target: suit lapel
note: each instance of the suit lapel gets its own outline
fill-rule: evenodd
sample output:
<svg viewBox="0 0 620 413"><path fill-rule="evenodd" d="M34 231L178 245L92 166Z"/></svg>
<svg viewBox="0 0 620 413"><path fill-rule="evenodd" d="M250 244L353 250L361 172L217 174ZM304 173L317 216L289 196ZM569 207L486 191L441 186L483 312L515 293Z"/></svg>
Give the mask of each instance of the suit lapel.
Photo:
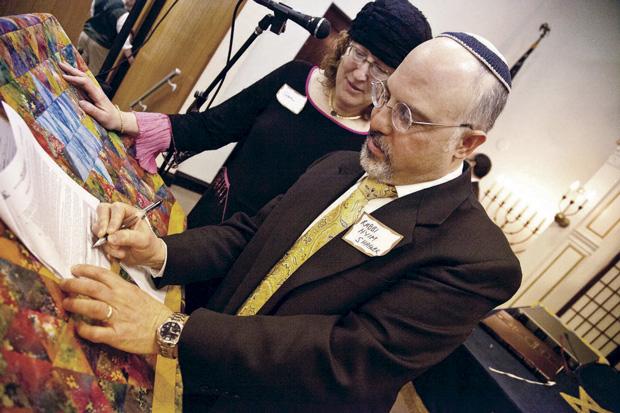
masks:
<svg viewBox="0 0 620 413"><path fill-rule="evenodd" d="M347 229L325 245L312 256L284 283L261 309L260 313L268 313L288 292L305 284L319 280L358 266L376 258L367 256L346 242L341 238L347 233ZM403 236L403 238L393 249L398 249L412 242L413 238L413 231L416 224L416 212L422 196L409 196L394 201L370 214L377 220Z"/></svg>
<svg viewBox="0 0 620 413"><path fill-rule="evenodd" d="M333 172L329 172L307 179L300 180L286 195L278 206L270 213L269 222L265 222L263 226L270 227L270 235L263 240L264 245L257 257L255 263L247 274L242 274L243 279L224 309L225 312L234 312L257 286L276 263L281 259L312 221L345 191L357 181L363 172L359 165L359 158L355 157L352 163L336 168ZM321 184L317 184L320 180Z"/></svg>
<svg viewBox="0 0 620 413"><path fill-rule="evenodd" d="M344 167L338 173L324 178L331 181L319 189L311 183L301 186L288 195L281 209L279 222L274 228L256 262L227 305L226 310L233 313L237 309L271 269L315 218L357 180L363 173L358 169ZM373 212L373 217L403 236L403 238L393 249L398 249L413 242L415 225L440 225L471 193L470 172L467 166L464 172L460 177L446 183L400 198ZM372 258L362 253L341 239L347 230L330 241L305 262L278 290L260 310L260 314L268 314L287 293L298 287L361 265ZM299 208L300 201L306 204L307 208Z"/></svg>

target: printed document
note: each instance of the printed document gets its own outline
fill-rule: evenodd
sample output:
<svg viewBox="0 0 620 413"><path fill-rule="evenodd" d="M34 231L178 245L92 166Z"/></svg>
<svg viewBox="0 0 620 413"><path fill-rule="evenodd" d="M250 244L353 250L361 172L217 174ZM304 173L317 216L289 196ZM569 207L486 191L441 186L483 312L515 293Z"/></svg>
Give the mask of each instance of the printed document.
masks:
<svg viewBox="0 0 620 413"><path fill-rule="evenodd" d="M18 114L7 103L1 102L7 117L3 116L0 109L0 218L13 232L37 259L59 277L72 278L70 270L71 265L86 263L110 269L110 263L101 248L92 248L94 237L91 231L91 225L96 218L96 210L99 200L75 182L49 156L37 142L29 128ZM123 267L138 286L160 301L164 300L166 289L156 290L145 268Z"/></svg>

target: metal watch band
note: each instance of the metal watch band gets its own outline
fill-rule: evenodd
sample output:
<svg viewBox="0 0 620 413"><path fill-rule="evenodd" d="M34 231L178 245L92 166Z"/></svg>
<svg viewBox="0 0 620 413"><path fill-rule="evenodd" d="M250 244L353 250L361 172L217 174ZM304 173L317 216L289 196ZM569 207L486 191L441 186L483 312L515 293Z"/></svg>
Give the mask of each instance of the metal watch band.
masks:
<svg viewBox="0 0 620 413"><path fill-rule="evenodd" d="M178 354L178 342L180 338L180 334L176 341L173 343L164 342L160 336L159 330L160 326L157 333L157 342L159 349L159 354L167 358L177 358ZM181 313L173 313L162 325L169 322L176 322L180 324L182 329L189 316L185 314Z"/></svg>

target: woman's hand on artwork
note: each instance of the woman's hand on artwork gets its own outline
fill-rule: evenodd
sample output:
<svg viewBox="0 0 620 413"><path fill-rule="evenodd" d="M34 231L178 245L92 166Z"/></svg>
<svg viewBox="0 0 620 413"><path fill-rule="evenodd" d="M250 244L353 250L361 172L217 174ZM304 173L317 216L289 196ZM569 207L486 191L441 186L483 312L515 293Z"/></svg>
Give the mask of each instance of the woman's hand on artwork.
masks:
<svg viewBox="0 0 620 413"><path fill-rule="evenodd" d="M163 240L157 237L152 230L146 219L140 219L131 227L125 227L125 223L133 219L140 210L130 205L119 202L112 203L101 203L97 208L97 219L92 228L92 232L96 237L101 238L107 235L107 241L102 247L105 253L129 265L145 265L158 272L162 267L166 257L166 248Z"/></svg>
<svg viewBox="0 0 620 413"><path fill-rule="evenodd" d="M90 318L89 322L81 321L77 323L76 328L78 334L85 339L97 343L103 343L123 351L138 354L155 354L158 350L156 342L156 329L171 315L172 311L136 286L124 280L118 275L104 268L90 265L77 265L72 268L72 274L77 278L60 280L60 288L68 294L61 304L67 311Z"/></svg>
<svg viewBox="0 0 620 413"><path fill-rule="evenodd" d="M83 100L79 100L79 105L87 114L91 116L105 128L109 130L116 130L128 135L135 135L139 132L136 118L134 112L124 112L119 110L110 100L105 94L99 85L84 72L64 62L60 62L59 65L64 72L63 77L67 82L83 91L91 101Z"/></svg>

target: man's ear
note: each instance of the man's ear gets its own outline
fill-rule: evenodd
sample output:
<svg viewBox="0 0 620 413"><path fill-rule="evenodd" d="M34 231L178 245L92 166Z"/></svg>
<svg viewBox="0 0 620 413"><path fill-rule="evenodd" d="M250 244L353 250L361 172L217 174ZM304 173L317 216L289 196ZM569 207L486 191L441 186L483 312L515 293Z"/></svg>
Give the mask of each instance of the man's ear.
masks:
<svg viewBox="0 0 620 413"><path fill-rule="evenodd" d="M484 131L478 130L472 130L474 131L469 131L461 138L460 142L455 151L455 157L459 159L465 159L472 154L477 147L483 144L486 140L486 135Z"/></svg>

